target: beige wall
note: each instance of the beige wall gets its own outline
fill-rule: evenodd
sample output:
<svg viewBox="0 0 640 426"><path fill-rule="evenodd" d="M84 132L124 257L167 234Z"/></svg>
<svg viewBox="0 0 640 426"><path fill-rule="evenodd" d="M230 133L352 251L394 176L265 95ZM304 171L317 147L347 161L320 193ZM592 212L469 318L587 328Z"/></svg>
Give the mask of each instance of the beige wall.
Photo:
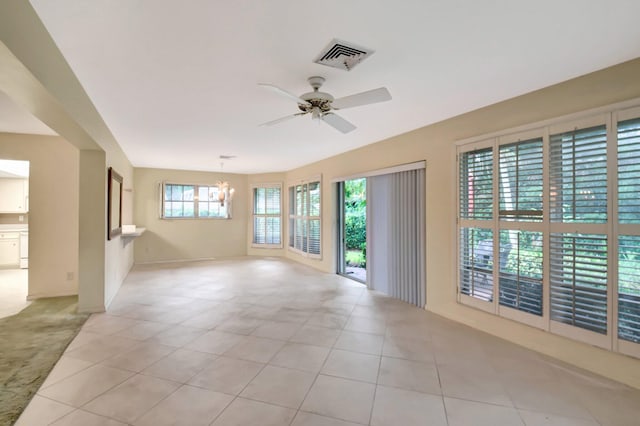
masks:
<svg viewBox="0 0 640 426"><path fill-rule="evenodd" d="M250 197L246 175L235 174L143 168L136 168L134 172L135 189L134 194L134 221L137 226L145 227L147 231L140 237L135 240L135 263L147 263L178 260L190 260L242 256L247 255L247 232L248 208ZM158 187L161 182L214 185L224 177L235 190L231 219L175 219L167 220L159 218L159 191Z"/></svg>
<svg viewBox="0 0 640 426"><path fill-rule="evenodd" d="M640 97L640 59L626 63L478 110L291 171L286 174L287 183L321 174L323 187L322 204L323 223L322 242L322 260L312 260L286 250L287 257L326 272L335 272L335 188L330 181L335 178L426 159L426 197L427 309L444 316L579 366L640 388L640 360L618 355L463 306L456 302L455 261L455 198L456 190L455 141L500 131L622 101Z"/></svg>
<svg viewBox="0 0 640 426"><path fill-rule="evenodd" d="M119 238L106 243L106 170L111 165L131 183L134 169L53 41L29 2L0 2L0 89L19 105L23 107L86 155L80 155L81 166L84 158L89 164L81 168L87 176L83 182L91 181L94 186L90 188L83 184L79 199L80 205L76 227L80 233L79 243L83 249L77 252L79 275L87 278L87 282L80 282L79 308L84 311L100 311L106 309L133 263L132 245L125 246ZM126 219L133 216L133 204L130 198L123 201L123 214ZM93 193L101 196L101 202L96 202ZM76 197L79 191L76 187Z"/></svg>
<svg viewBox="0 0 640 426"><path fill-rule="evenodd" d="M134 249L136 241L128 238L116 237L110 240L106 240L106 226L104 236L106 242L105 253L105 307L109 306L134 263ZM134 206L133 194L135 193L134 186L134 169L126 157L120 150L111 149L106 151L106 168L111 167L119 174L123 177L122 218L122 224L133 224ZM105 187L105 206L108 193ZM104 172L106 178L106 169Z"/></svg>
<svg viewBox="0 0 640 426"><path fill-rule="evenodd" d="M60 137L10 134L0 134L0 158L30 161L29 261L29 298L51 297L78 294L78 178L79 150ZM68 273L72 274L72 278L68 279Z"/></svg>

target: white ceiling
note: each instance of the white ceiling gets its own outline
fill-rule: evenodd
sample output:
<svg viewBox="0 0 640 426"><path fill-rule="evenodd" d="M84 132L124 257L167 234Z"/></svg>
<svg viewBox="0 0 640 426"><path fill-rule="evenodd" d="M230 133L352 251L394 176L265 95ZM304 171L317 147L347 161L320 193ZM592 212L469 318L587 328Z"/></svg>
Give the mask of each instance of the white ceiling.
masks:
<svg viewBox="0 0 640 426"><path fill-rule="evenodd" d="M200 170L220 170L219 155L237 155L236 159L225 162L224 171L248 173L284 171L478 108L640 56L639 0L586 1L582 0L540 0L535 2L458 0L378 1L237 0L147 0L125 1L101 0L30 0L97 109L134 166ZM298 95L309 90L306 78L315 74L327 78L323 90L340 97L386 85L394 99L388 102L341 111L341 115L359 128L346 136L306 116L271 127L258 127L260 123L298 112L294 102L256 85L260 82L273 83ZM373 49L376 53L349 72L313 64L313 59L334 37Z"/></svg>
<svg viewBox="0 0 640 426"><path fill-rule="evenodd" d="M30 164L29 161L12 160L0 159L0 178L24 178L29 177L29 168Z"/></svg>

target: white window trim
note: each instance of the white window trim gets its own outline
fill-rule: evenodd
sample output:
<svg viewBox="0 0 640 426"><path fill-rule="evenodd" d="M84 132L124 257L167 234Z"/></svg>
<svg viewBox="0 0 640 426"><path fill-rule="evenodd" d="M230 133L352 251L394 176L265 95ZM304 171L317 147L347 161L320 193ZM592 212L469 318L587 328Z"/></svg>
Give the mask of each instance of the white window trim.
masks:
<svg viewBox="0 0 640 426"><path fill-rule="evenodd" d="M171 216L167 217L164 215L165 207L165 185L176 185L200 187L202 186L211 187L218 187L217 183L199 183L187 182L187 183L172 181L164 181L158 184L159 198L159 219L169 221L176 220L180 221L187 220L232 220L232 210L233 200L226 200L227 207L226 211L227 213L225 217L213 216L174 217ZM198 197L197 193L194 193L194 212L195 210L195 205L198 201Z"/></svg>
<svg viewBox="0 0 640 426"><path fill-rule="evenodd" d="M512 320L536 327L552 333L600 347L604 349L640 358L640 344L624 340L618 337L617 240L618 235L640 235L640 227L636 224L618 224L617 199L617 146L617 122L640 117L640 99L634 99L602 107L513 128L461 140L455 143L456 147L456 250L455 274L458 302ZM545 242L543 246L543 313L541 317L504 306L499 305L498 296L499 289L498 268L494 268L494 299L488 302L460 293L460 230L465 227L486 227L498 232L502 229L516 229L541 231ZM550 286L549 237L552 232L574 232L606 235L608 243L607 330L606 335L551 320L550 315ZM572 130L605 124L607 129L607 177L608 193L607 223L602 224L582 223L550 223L549 179L550 173L550 135ZM543 203L544 219L542 223L510 223L500 222L498 212L498 200L499 146L510 142L529 139L533 137L543 137ZM459 158L462 153L488 147L493 147L494 169L494 208L493 220L472 220L460 218ZM494 247L494 260L497 255L498 247Z"/></svg>
<svg viewBox="0 0 640 426"><path fill-rule="evenodd" d="M322 175L318 175L310 178L287 183L287 227L288 231L287 236L287 249L292 252L304 257L312 259L321 260L323 251L322 247L323 243L322 232L323 232L322 211L323 204L322 200L323 196L323 192ZM295 224L292 230L290 226L290 220L294 218L294 224L296 218L307 220L312 219L319 220L320 226L320 243L319 241L320 250L319 254L309 253L295 248L289 245L289 236L294 232L294 244L295 246ZM296 186L313 183L318 182L320 191L319 210L319 216L300 216L290 213L290 207L292 202L296 203L294 198L293 202L289 196L290 192L289 189Z"/></svg>
<svg viewBox="0 0 640 426"><path fill-rule="evenodd" d="M251 193L252 201L251 205L252 229L252 241L251 248L268 249L281 249L284 243L283 226L283 202L284 198L283 193L283 187L282 183L260 183L260 184L251 184ZM280 217L280 244L260 244L254 242L255 230L255 217ZM255 190L260 188L270 188L268 189L276 188L280 190L280 210L279 214L255 214Z"/></svg>

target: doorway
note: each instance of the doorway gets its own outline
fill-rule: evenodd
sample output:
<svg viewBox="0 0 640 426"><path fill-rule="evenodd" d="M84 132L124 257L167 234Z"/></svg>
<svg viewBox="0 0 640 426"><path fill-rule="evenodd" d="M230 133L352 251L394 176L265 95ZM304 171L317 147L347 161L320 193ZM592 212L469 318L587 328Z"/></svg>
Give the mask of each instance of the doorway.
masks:
<svg viewBox="0 0 640 426"><path fill-rule="evenodd" d="M0 159L0 317L12 315L25 308L30 303L26 300L28 293L28 223L29 201L29 161L21 161Z"/></svg>
<svg viewBox="0 0 640 426"><path fill-rule="evenodd" d="M359 178L343 181L338 183L339 210L338 215L340 224L339 228L338 273L363 283L367 283L367 201L366 196L367 178Z"/></svg>

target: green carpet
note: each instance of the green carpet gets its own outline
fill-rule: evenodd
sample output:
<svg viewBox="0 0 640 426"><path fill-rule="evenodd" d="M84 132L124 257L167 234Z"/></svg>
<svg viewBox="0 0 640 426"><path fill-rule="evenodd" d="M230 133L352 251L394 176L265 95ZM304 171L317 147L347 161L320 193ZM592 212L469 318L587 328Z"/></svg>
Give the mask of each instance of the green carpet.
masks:
<svg viewBox="0 0 640 426"><path fill-rule="evenodd" d="M77 296L37 299L18 314L0 319L0 426L13 424L36 392L66 348L79 331L89 315L77 313Z"/></svg>

